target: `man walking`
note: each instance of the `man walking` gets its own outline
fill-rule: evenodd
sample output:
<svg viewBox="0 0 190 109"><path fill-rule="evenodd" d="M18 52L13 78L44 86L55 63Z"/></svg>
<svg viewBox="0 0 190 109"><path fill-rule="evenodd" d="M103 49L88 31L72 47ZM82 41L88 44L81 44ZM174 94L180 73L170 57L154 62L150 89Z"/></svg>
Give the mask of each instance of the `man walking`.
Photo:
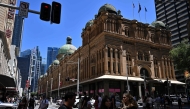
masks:
<svg viewBox="0 0 190 109"><path fill-rule="evenodd" d="M45 95L43 95L43 97L40 103L40 104L39 108L42 109L47 109L49 105L49 101L47 100Z"/></svg>
<svg viewBox="0 0 190 109"><path fill-rule="evenodd" d="M69 93L66 93L64 98L65 100L64 104L57 109L72 109L73 106L76 100L75 101L76 97L76 94L72 92L67 92Z"/></svg>
<svg viewBox="0 0 190 109"><path fill-rule="evenodd" d="M29 109L34 109L35 105L35 100L33 95L31 95L31 98L29 100Z"/></svg>

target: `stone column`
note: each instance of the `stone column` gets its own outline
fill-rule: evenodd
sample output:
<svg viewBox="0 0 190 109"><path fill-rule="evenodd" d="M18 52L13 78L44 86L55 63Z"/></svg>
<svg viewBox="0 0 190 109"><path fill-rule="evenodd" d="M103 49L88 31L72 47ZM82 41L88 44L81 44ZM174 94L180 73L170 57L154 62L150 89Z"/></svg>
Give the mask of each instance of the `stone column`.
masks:
<svg viewBox="0 0 190 109"><path fill-rule="evenodd" d="M161 63L162 62L161 66L162 64L162 71L161 71L164 79L165 77L166 79L165 70L164 60L162 57Z"/></svg>
<svg viewBox="0 0 190 109"><path fill-rule="evenodd" d="M109 81L108 80L104 80L104 95L109 95Z"/></svg>
<svg viewBox="0 0 190 109"><path fill-rule="evenodd" d="M106 47L104 49L104 73L107 74L108 74L108 49L106 44Z"/></svg>
<svg viewBox="0 0 190 109"><path fill-rule="evenodd" d="M171 69L170 60L169 58L168 61L168 74L170 79L172 79Z"/></svg>
<svg viewBox="0 0 190 109"><path fill-rule="evenodd" d="M152 73L151 77L154 78L155 78L154 63L153 55L150 55L150 58L149 58L151 62L151 68L150 68Z"/></svg>
<svg viewBox="0 0 190 109"><path fill-rule="evenodd" d="M124 91L125 87L124 89L125 85L124 87L124 81L120 81L121 85L120 83L120 87L121 91L120 89L121 94L121 98Z"/></svg>
<svg viewBox="0 0 190 109"><path fill-rule="evenodd" d="M160 60L158 63L158 72L159 78L162 78L161 69L160 64Z"/></svg>
<svg viewBox="0 0 190 109"><path fill-rule="evenodd" d="M142 97L142 91L141 86L141 82L138 82L138 87L139 97L143 98Z"/></svg>
<svg viewBox="0 0 190 109"><path fill-rule="evenodd" d="M116 72L114 73L118 74L118 51L119 50L115 49L115 66Z"/></svg>
<svg viewBox="0 0 190 109"><path fill-rule="evenodd" d="M126 75L126 50L122 50L121 53L120 59L121 65L120 63L121 71L121 75Z"/></svg>
<svg viewBox="0 0 190 109"><path fill-rule="evenodd" d="M173 63L172 61L171 66L172 72L171 72L173 76L173 79L176 79L174 67Z"/></svg>
<svg viewBox="0 0 190 109"><path fill-rule="evenodd" d="M170 79L169 78L168 71L168 65L167 60L163 60L165 61L165 66L164 66L166 71L165 74L166 74L166 78Z"/></svg>
<svg viewBox="0 0 190 109"><path fill-rule="evenodd" d="M110 48L110 66L111 70L110 73L113 74L113 50L114 49Z"/></svg>

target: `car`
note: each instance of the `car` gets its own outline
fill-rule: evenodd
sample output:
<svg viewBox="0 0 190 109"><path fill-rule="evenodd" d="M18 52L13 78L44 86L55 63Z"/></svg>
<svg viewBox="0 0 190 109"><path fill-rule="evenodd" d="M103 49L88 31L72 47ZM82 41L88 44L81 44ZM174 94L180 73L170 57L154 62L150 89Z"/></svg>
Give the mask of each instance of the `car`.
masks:
<svg viewBox="0 0 190 109"><path fill-rule="evenodd" d="M4 103L0 101L0 109L17 109L18 105L19 104L13 103Z"/></svg>
<svg viewBox="0 0 190 109"><path fill-rule="evenodd" d="M59 98L56 102L56 105L60 105L62 102L61 98L60 100Z"/></svg>

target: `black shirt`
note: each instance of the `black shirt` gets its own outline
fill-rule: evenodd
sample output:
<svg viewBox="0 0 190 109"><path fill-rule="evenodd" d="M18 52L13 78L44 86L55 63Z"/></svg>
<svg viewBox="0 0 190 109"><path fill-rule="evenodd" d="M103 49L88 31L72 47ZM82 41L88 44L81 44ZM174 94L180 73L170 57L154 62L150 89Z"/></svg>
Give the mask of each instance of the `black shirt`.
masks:
<svg viewBox="0 0 190 109"><path fill-rule="evenodd" d="M72 109L72 108L67 106L64 104L57 109Z"/></svg>

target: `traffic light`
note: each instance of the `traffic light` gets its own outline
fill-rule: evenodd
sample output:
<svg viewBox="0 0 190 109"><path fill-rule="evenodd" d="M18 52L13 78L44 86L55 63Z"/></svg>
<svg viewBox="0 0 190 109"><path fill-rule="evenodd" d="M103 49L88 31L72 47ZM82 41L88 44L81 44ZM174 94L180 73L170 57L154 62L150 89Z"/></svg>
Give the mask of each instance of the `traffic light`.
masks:
<svg viewBox="0 0 190 109"><path fill-rule="evenodd" d="M64 80L66 81L70 81L70 78L68 77Z"/></svg>
<svg viewBox="0 0 190 109"><path fill-rule="evenodd" d="M40 17L40 19L46 21L50 21L51 5L46 3L41 3Z"/></svg>
<svg viewBox="0 0 190 109"><path fill-rule="evenodd" d="M61 11L61 4L57 2L53 1L52 4L51 18L51 22L54 23L59 24L60 23Z"/></svg>

